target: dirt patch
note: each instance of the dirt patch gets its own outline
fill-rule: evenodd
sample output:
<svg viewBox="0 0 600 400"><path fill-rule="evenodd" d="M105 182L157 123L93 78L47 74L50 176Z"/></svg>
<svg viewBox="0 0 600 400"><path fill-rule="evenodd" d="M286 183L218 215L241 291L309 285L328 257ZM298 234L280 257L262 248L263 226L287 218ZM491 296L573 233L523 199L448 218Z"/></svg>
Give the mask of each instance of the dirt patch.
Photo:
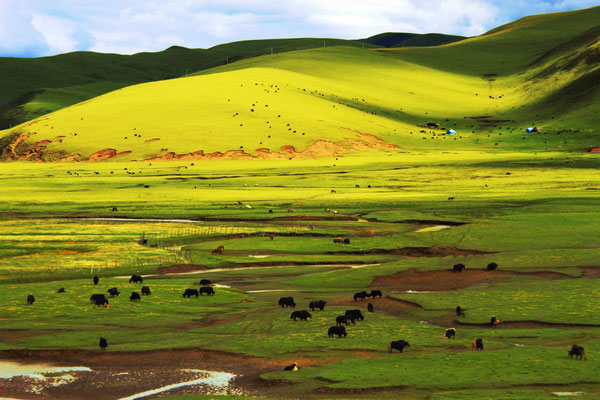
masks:
<svg viewBox="0 0 600 400"><path fill-rule="evenodd" d="M353 297L346 297L332 300L327 303L328 306L344 306L355 309L356 308L367 308L368 303L372 303L374 307L375 312L383 312L394 315L404 315L412 309L418 309L423 307L417 303L393 298L385 295L380 298L378 298L354 301Z"/></svg>
<svg viewBox="0 0 600 400"><path fill-rule="evenodd" d="M582 277L587 278L600 278L600 267L579 267L582 272Z"/></svg>
<svg viewBox="0 0 600 400"><path fill-rule="evenodd" d="M588 151L591 153L600 153L600 147L593 147Z"/></svg>
<svg viewBox="0 0 600 400"><path fill-rule="evenodd" d="M327 140L318 140L301 151L296 150L295 146L285 145L280 147L280 152L272 151L267 148L257 148L255 156L242 150L232 150L224 152L216 152L205 154L203 150L182 154L178 154L171 152L155 157L144 160L145 161L178 160L228 159L271 159L294 158L310 158L339 157L348 152L378 149L393 149L400 148L396 145L387 143L376 136L356 131L352 131L357 135L358 139L352 139L346 138L345 145L338 144ZM347 127L342 129L350 130Z"/></svg>
<svg viewBox="0 0 600 400"><path fill-rule="evenodd" d="M161 139L159 138L150 138L152 139L148 139L144 142L148 143L151 142L158 141Z"/></svg>
<svg viewBox="0 0 600 400"><path fill-rule="evenodd" d="M125 151L117 153L118 152L114 149L102 149L90 155L87 159L87 161L102 161L108 159L113 158L117 156L130 154L132 152L130 151Z"/></svg>
<svg viewBox="0 0 600 400"><path fill-rule="evenodd" d="M600 324L588 324L566 323L558 323L534 320L513 321L509 321L501 320L500 324L494 329L501 329L502 327L513 328L577 328L596 327L600 327ZM473 323L463 322L456 320L454 323L461 326L469 327L489 327L492 329L489 323Z"/></svg>
<svg viewBox="0 0 600 400"><path fill-rule="evenodd" d="M245 393L254 393L269 387L270 383L259 378L262 373L282 370L284 365L289 365L291 359L303 367L313 365L312 360L300 357L272 361L256 357L218 351L189 348L134 352L105 352L76 349L62 350L8 350L0 351L0 358L25 363L50 363L60 366L85 366L91 368L93 372L70 373L78 378L74 383L47 389L47 397L71 399L89 398L89 393L94 393L94 398L103 400L123 397L170 384L189 380L191 376L184 369L196 369L231 372L240 375L230 383L230 389L239 390ZM31 387L31 382L19 382L14 380L4 380L2 394L23 398L33 396L26 391ZM202 393L203 387L197 387L190 393Z"/></svg>
<svg viewBox="0 0 600 400"><path fill-rule="evenodd" d="M346 254L353 254L360 255L358 254L381 255L395 255L407 257L435 257L458 256L464 256L486 254L493 254L476 250L462 249L451 247L405 247L398 249L372 249L364 251L348 251L326 252L325 254L331 255Z"/></svg>
<svg viewBox="0 0 600 400"><path fill-rule="evenodd" d="M188 264L177 264L175 265L165 266L157 268L157 273L160 274L185 273L188 272L201 271L209 269L207 267L202 265Z"/></svg>
<svg viewBox="0 0 600 400"><path fill-rule="evenodd" d="M475 270L467 268L460 273L457 273L450 270L421 271L413 269L401 272L388 276L376 277L371 286L375 288L381 288L398 291L406 291L410 290L419 291L439 291L459 289L481 284L506 281L512 276L525 275L530 276L534 276L547 279L560 279L573 278L568 275L548 271L530 272L502 271L488 271L479 269Z"/></svg>

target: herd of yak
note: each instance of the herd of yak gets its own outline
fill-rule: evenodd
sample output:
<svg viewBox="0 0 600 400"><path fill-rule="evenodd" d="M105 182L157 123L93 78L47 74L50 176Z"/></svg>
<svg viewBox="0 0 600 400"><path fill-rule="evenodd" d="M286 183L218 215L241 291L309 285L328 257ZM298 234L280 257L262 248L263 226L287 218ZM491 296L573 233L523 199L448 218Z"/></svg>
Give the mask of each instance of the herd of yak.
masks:
<svg viewBox="0 0 600 400"><path fill-rule="evenodd" d="M350 322L355 325L357 321L364 321L364 316L359 309L346 310L344 315L338 315L335 319L336 324L328 329L328 337L333 338L336 334L339 339L347 336L346 328ZM183 298L189 298L193 296L197 298L201 295L206 294L210 296L216 294L209 279L203 279L198 284L200 289L189 288L184 291ZM361 301L367 298L382 298L382 291L373 289L371 292L363 291L355 293L353 297L354 301ZM102 306L106 308L110 308L109 301L103 293L96 293L91 295L90 302L98 307ZM584 348L574 344L568 352L570 358L587 360ZM405 347L410 347L409 342L405 340L399 340L388 343L388 351L391 352L395 349L403 353ZM307 321L313 316L306 310L291 312L290 319ZM296 303L292 297L280 297L278 304L283 308L296 308ZM309 307L313 313L316 309L323 311L327 302L323 300L309 302ZM472 345L473 350L483 350L483 342L482 338L475 338ZM443 338L451 339L455 338L456 328L447 328ZM143 277L139 275L132 275L128 283L143 283ZM118 288L114 287L107 290L111 298L120 295ZM130 297L130 301L139 302L141 298L140 293L133 291ZM101 337L99 343L101 350L105 350L108 345L107 338ZM457 264L453 266L453 272L461 272L467 267L463 264ZM142 286L141 295L151 295L150 286ZM493 328L501 322L493 315L490 320L490 324ZM456 306L456 316L465 316L463 307ZM487 265L487 271L495 271L498 266L495 262ZM35 301L34 295L30 294L27 298L27 304L32 305ZM299 368L295 362L293 365L287 366L285 370L295 371ZM374 312L374 307L372 303L368 303L367 308L368 312ZM94 285L98 285L99 281L98 276L94 276L93 281ZM56 293L65 293L65 288L60 288Z"/></svg>

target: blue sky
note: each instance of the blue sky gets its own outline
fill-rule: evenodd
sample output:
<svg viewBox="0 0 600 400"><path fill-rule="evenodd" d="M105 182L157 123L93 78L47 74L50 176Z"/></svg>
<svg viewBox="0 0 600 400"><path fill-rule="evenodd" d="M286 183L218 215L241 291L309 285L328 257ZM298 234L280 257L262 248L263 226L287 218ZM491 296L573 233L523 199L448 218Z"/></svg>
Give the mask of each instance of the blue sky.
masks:
<svg viewBox="0 0 600 400"><path fill-rule="evenodd" d="M578 9L600 5L600 0L349 0L0 0L0 56L35 57L80 50L130 54L142 51L160 51L172 45L179 45L194 48L207 48L221 43L250 39L296 37L313 37L362 38L387 31L424 33L434 32L472 36L527 15Z"/></svg>

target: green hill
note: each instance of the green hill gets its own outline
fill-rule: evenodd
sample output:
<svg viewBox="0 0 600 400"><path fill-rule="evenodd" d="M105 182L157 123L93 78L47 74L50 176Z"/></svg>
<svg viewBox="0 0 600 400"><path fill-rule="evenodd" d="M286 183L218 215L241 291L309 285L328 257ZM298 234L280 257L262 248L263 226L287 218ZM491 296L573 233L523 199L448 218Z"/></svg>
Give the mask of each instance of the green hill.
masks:
<svg viewBox="0 0 600 400"><path fill-rule="evenodd" d="M501 27L479 37L436 48L374 49L343 46L294 51L251 58L203 71L193 76L126 87L53 113L7 131L0 149L5 159L74 160L117 158L130 160L161 159L244 158L278 158L338 156L350 151L400 148L404 151L586 151L600 142L595 132L600 120L597 110L600 101L597 22L600 18L600 7L579 11L529 17ZM528 126L540 126L542 132L524 135ZM440 129L424 128L426 121L440 123ZM444 134L444 128L454 128L459 134L452 136Z"/></svg>
<svg viewBox="0 0 600 400"><path fill-rule="evenodd" d="M386 33L378 34L365 39L361 39L363 42L389 48L400 47L420 47L437 46L452 43L466 39L464 36L450 35L435 33L422 34L406 33L388 32Z"/></svg>
<svg viewBox="0 0 600 400"><path fill-rule="evenodd" d="M140 53L132 55L105 54L90 52L76 52L49 57L37 58L0 58L0 76L11 76L0 83L0 128L7 128L48 113L116 89L138 83L167 79L183 76L189 72L197 71L265 54L327 46L365 46L363 42L335 39L310 38L292 39L254 40L230 43L216 46L209 49L191 49L175 46L161 52L153 53Z"/></svg>

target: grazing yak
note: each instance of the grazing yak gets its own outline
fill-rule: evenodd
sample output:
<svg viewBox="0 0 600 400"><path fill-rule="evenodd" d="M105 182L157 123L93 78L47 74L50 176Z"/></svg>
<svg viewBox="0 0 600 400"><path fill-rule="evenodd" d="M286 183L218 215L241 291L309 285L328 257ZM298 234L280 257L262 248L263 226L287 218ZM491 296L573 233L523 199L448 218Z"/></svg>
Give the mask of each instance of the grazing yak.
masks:
<svg viewBox="0 0 600 400"><path fill-rule="evenodd" d="M93 294L90 298L90 302L94 304L98 307L102 306L107 307L109 303L104 294Z"/></svg>
<svg viewBox="0 0 600 400"><path fill-rule="evenodd" d="M57 293L65 293L65 290L63 286L62 288L58 289Z"/></svg>
<svg viewBox="0 0 600 400"><path fill-rule="evenodd" d="M281 299L280 297L278 304L283 308L292 307L290 308L295 308L295 303L293 297L282 297Z"/></svg>
<svg viewBox="0 0 600 400"><path fill-rule="evenodd" d="M294 213L295 211L295 210L290 208L290 209L287 210L288 213Z"/></svg>
<svg viewBox="0 0 600 400"><path fill-rule="evenodd" d="M288 366L284 367L284 371L297 371L298 369L297 364L295 361L293 364Z"/></svg>
<svg viewBox="0 0 600 400"><path fill-rule="evenodd" d="M488 270L486 271L493 271L497 269L498 266L499 265L494 262L488 264L486 269Z"/></svg>
<svg viewBox="0 0 600 400"><path fill-rule="evenodd" d="M392 342L388 344L388 351L391 353L394 349L398 350L402 353L405 347L410 347L409 343L407 341L403 340L398 340L400 341L392 341Z"/></svg>
<svg viewBox="0 0 600 400"><path fill-rule="evenodd" d="M99 343L99 347L100 347L102 351L104 351L108 345L107 340L106 338L100 337Z"/></svg>
<svg viewBox="0 0 600 400"><path fill-rule="evenodd" d="M344 326L333 326L328 329L328 337L332 339L334 335L338 335L338 338L344 337L348 336Z"/></svg>
<svg viewBox="0 0 600 400"><path fill-rule="evenodd" d="M212 285L212 281L208 279L202 279L199 283L200 286L208 286Z"/></svg>
<svg viewBox="0 0 600 400"><path fill-rule="evenodd" d="M203 286L205 287L201 287L198 292L199 292L200 295L206 294L210 296L215 295L215 292L213 288L209 286Z"/></svg>
<svg viewBox="0 0 600 400"><path fill-rule="evenodd" d="M120 294L120 293L116 287L114 287L109 289L106 291L110 294L110 298L111 297L119 296Z"/></svg>
<svg viewBox="0 0 600 400"><path fill-rule="evenodd" d="M568 351L569 357L572 359L574 355L577 360L578 357L581 361L581 359L587 360L585 352L584 347L573 344L571 348L572 349Z"/></svg>
<svg viewBox="0 0 600 400"><path fill-rule="evenodd" d="M274 240L274 234L271 233L269 236L269 237L271 241Z"/></svg>
<svg viewBox="0 0 600 400"><path fill-rule="evenodd" d="M348 325L348 321L347 317L343 315L340 315L336 317L336 324L337 326L341 326L343 324Z"/></svg>
<svg viewBox="0 0 600 400"><path fill-rule="evenodd" d="M34 296L30 294L30 295L27 296L27 305L32 305L35 301L35 300Z"/></svg>
<svg viewBox="0 0 600 400"><path fill-rule="evenodd" d="M344 238L343 243L344 244L350 244L350 239L348 238Z"/></svg>
<svg viewBox="0 0 600 400"><path fill-rule="evenodd" d="M94 276L93 279L94 286L95 285L97 285L99 281L99 280L98 276Z"/></svg>
<svg viewBox="0 0 600 400"><path fill-rule="evenodd" d="M309 305L309 309L310 307L313 312L316 309L314 308L320 309L318 310L323 311L327 301L321 300L318 301L311 301Z"/></svg>
<svg viewBox="0 0 600 400"><path fill-rule="evenodd" d="M363 300L368 297L369 297L369 295L366 291L362 291L362 292L355 293L353 297L355 302L356 301L359 300L357 299Z"/></svg>
<svg viewBox="0 0 600 400"><path fill-rule="evenodd" d="M312 316L309 312L305 310L300 310L302 311L295 311L291 313L290 319L294 319L295 322L298 319L307 321L308 318L312 318Z"/></svg>
<svg viewBox="0 0 600 400"><path fill-rule="evenodd" d="M183 296L185 298L191 298L189 297L194 296L197 298L199 297L199 293L197 289L189 289L189 288L184 291Z"/></svg>
<svg viewBox="0 0 600 400"><path fill-rule="evenodd" d="M361 321L364 320L364 316L362 314L360 310L356 309L352 310L348 310L345 312L345 316L352 322L354 323L354 321L359 320Z"/></svg>
<svg viewBox="0 0 600 400"><path fill-rule="evenodd" d="M374 307L372 303L368 303L367 310L368 308L368 312L372 312L374 311Z"/></svg>
<svg viewBox="0 0 600 400"><path fill-rule="evenodd" d="M135 292L132 292L130 297L130 301L135 302L139 302L141 298L139 293Z"/></svg>
<svg viewBox="0 0 600 400"><path fill-rule="evenodd" d="M334 243L343 243L343 240L345 240L341 237L334 237L333 242Z"/></svg>
<svg viewBox="0 0 600 400"><path fill-rule="evenodd" d="M143 279L142 276L138 275L132 275L129 281L129 283L143 283Z"/></svg>
<svg viewBox="0 0 600 400"><path fill-rule="evenodd" d="M464 264L460 263L459 264L455 264L453 267L453 271L456 272L463 272L461 271L467 267Z"/></svg>
<svg viewBox="0 0 600 400"><path fill-rule="evenodd" d="M375 298L377 296L381 298L382 297L382 293L381 290L372 290L369 295L371 298Z"/></svg>
<svg viewBox="0 0 600 400"><path fill-rule="evenodd" d="M456 309L456 315L459 316L463 316L463 317L465 316L464 309L459 306L457 306Z"/></svg>
<svg viewBox="0 0 600 400"><path fill-rule="evenodd" d="M492 316L490 320L490 324L492 327L496 327L500 322L501 321L494 316Z"/></svg>
<svg viewBox="0 0 600 400"><path fill-rule="evenodd" d="M476 338L478 339L474 339L472 345L472 350L474 350L478 351L483 350L483 340L480 338Z"/></svg>
<svg viewBox="0 0 600 400"><path fill-rule="evenodd" d="M450 328L446 329L444 336L445 339L454 339L456 334L456 329L454 328Z"/></svg>
<svg viewBox="0 0 600 400"><path fill-rule="evenodd" d="M143 295L151 295L151 291L149 287L147 286L143 286L141 289L142 296Z"/></svg>

